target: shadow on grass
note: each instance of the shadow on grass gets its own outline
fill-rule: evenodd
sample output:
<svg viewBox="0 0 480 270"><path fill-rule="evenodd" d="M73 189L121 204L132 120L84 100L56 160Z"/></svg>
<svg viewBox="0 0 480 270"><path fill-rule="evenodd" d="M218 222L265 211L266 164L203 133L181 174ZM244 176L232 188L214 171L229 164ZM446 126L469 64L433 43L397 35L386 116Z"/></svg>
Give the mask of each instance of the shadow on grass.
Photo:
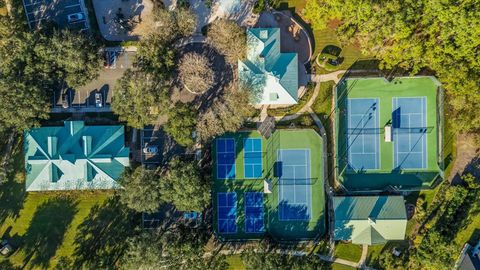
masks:
<svg viewBox="0 0 480 270"><path fill-rule="evenodd" d="M113 269L116 263L123 254L126 248L126 237L133 235L133 217L130 211L118 201L118 197L112 197L106 201L103 205L97 205L92 208L89 214L79 226L75 240L76 245L74 253L75 258L74 269Z"/></svg>
<svg viewBox="0 0 480 270"><path fill-rule="evenodd" d="M33 268L40 268L45 269L49 267L50 260L55 254L58 248L63 242L65 232L67 231L77 211L77 202L67 197L56 197L45 202L39 206L36 210L25 235L23 237L23 246L26 256L24 260L24 267L28 264Z"/></svg>

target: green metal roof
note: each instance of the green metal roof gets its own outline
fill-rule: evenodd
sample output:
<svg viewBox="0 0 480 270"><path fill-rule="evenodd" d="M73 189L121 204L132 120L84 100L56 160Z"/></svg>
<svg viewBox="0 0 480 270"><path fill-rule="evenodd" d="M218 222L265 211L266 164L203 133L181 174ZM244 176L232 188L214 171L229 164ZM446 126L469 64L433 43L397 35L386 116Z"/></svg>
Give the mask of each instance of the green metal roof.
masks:
<svg viewBox="0 0 480 270"><path fill-rule="evenodd" d="M296 53L280 53L280 28L252 28L247 30L247 59L243 60L239 60L239 77L241 81L248 84L259 95L255 104L296 104L298 100L298 57Z"/></svg>
<svg viewBox="0 0 480 270"><path fill-rule="evenodd" d="M407 220L404 200L402 196L359 196L355 197L334 197L333 201L335 226L334 231L334 236L335 240L351 241L356 244L366 244L371 245L384 243L389 240L403 240L405 235Z"/></svg>
<svg viewBox="0 0 480 270"><path fill-rule="evenodd" d="M129 166L129 148L124 146L124 126L85 126L83 121L65 121L63 126L34 128L24 133L24 144L26 179L26 191L87 189L107 189L120 187L116 181L126 166Z"/></svg>

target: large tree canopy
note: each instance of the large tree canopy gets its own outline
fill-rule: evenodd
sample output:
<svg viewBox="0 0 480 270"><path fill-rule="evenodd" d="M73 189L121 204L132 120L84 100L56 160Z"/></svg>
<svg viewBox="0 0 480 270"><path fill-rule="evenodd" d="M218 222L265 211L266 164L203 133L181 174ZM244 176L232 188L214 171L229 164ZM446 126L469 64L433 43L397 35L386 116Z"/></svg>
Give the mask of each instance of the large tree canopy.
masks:
<svg viewBox="0 0 480 270"><path fill-rule="evenodd" d="M320 29L326 27L326 22L332 19L338 19L341 23L337 30L339 36L343 41L358 42L365 53L372 55L382 60L382 67L391 68L397 66L410 70L414 74L424 68L432 69L445 87L449 96L450 103L454 109L454 115L457 120L452 123L458 130L479 130L480 124L480 116L477 109L480 102L480 1L463 1L447 0L443 1L425 0L364 1L360 0L307 0L306 8L304 13L307 20L312 24L314 29Z"/></svg>
<svg viewBox="0 0 480 270"><path fill-rule="evenodd" d="M227 269L228 265L223 255L211 256L210 257L204 256L204 246L207 239L202 229L192 229L181 224L175 228L169 229L165 231L152 231L144 232L137 236L127 239L128 247L119 264L120 269L138 269L142 270L157 269L199 270L208 269L216 270L217 269Z"/></svg>
<svg viewBox="0 0 480 270"><path fill-rule="evenodd" d="M215 136L229 132L236 132L242 125L247 117L251 116L252 112L251 106L249 104L251 96L247 90L238 86L237 82L232 82L230 85L226 86L224 95L213 103L200 117L197 126L197 131L201 140L206 141Z"/></svg>
<svg viewBox="0 0 480 270"><path fill-rule="evenodd" d="M178 210L183 211L194 211L201 212L210 202L210 188L209 181L203 178L200 172L200 169L194 161L190 162L182 161L178 158L175 158L169 163L168 170L160 183L160 192L162 199L175 205Z"/></svg>
<svg viewBox="0 0 480 270"><path fill-rule="evenodd" d="M217 51L225 56L228 62L235 65L239 59L243 59L246 55L246 35L245 30L233 21L226 20L222 19L218 19L213 22L207 29L207 36L209 44L213 46Z"/></svg>
<svg viewBox="0 0 480 270"><path fill-rule="evenodd" d="M269 270L306 270L327 269L326 263L320 260L320 258L315 255L299 256L278 254L274 250L270 250L264 246L258 249L252 248L247 248L242 252L241 257L246 270L252 270L258 269Z"/></svg>
<svg viewBox="0 0 480 270"><path fill-rule="evenodd" d="M139 166L133 171L128 170L121 176L120 183L123 188L120 192L120 201L129 208L139 212L156 212L162 203L163 203L160 197L159 187L161 180L159 176L154 171L145 169L143 166Z"/></svg>
<svg viewBox="0 0 480 270"><path fill-rule="evenodd" d="M191 104L186 104L179 102L171 107L168 112L168 122L164 125L164 129L168 134L172 136L175 141L179 144L188 147L194 145L194 140L192 135L195 130L197 121L197 111L193 108Z"/></svg>
<svg viewBox="0 0 480 270"><path fill-rule="evenodd" d="M126 121L130 127L141 128L155 121L157 118L161 109L165 107L166 97L165 99L166 89L162 83L163 81L148 73L139 71L127 70L123 76L118 82L114 89L115 95L112 99L112 110L118 115L121 121Z"/></svg>
<svg viewBox="0 0 480 270"><path fill-rule="evenodd" d="M7 128L13 128L21 131L38 124L40 120L48 118L50 101L49 96L55 88L77 87L83 85L90 80L96 77L100 68L98 48L93 40L87 36L81 34L68 31L33 32L25 31L20 24L15 22L9 17L0 16L0 95L2 99L0 106L0 125Z"/></svg>

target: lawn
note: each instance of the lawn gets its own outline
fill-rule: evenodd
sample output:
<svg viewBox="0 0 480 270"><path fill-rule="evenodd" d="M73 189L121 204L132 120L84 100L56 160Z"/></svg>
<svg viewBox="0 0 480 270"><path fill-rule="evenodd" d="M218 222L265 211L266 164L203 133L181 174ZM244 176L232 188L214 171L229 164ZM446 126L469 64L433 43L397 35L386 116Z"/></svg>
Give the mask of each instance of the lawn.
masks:
<svg viewBox="0 0 480 270"><path fill-rule="evenodd" d="M244 270L245 268L244 266L240 255L230 255L226 258L228 265L229 263L229 270Z"/></svg>
<svg viewBox="0 0 480 270"><path fill-rule="evenodd" d="M335 246L335 257L347 260L354 262L358 262L360 260L362 251L362 246L349 243L344 243L338 242Z"/></svg>
<svg viewBox="0 0 480 270"><path fill-rule="evenodd" d="M11 265L29 269L53 269L60 258L67 258L78 265L91 265L103 260L103 262L113 264L117 258L132 223L131 217L112 197L112 191L52 192L25 192L24 171L24 161L21 138L17 138L12 154L13 162L13 169L9 176L9 181L0 187L0 235L4 238L8 239L15 248L15 252L7 259ZM109 233L101 233L109 227ZM100 252L102 259L98 258Z"/></svg>
<svg viewBox="0 0 480 270"><path fill-rule="evenodd" d="M338 263L334 263L330 265L331 268L329 269L334 270L353 270L357 269L357 268L341 264Z"/></svg>

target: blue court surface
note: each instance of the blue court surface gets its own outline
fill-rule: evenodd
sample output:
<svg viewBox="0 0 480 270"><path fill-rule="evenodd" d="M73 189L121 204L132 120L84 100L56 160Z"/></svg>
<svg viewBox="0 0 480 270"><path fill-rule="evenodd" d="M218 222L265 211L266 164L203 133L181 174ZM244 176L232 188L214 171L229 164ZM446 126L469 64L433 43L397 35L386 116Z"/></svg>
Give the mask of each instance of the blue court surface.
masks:
<svg viewBox="0 0 480 270"><path fill-rule="evenodd" d="M347 106L348 120L348 128L347 132L348 142L348 162L351 168L355 170L375 169L379 169L380 165L379 154L380 143L379 114L379 102L378 98L349 98Z"/></svg>
<svg viewBox="0 0 480 270"><path fill-rule="evenodd" d="M264 212L263 197L263 193L257 192L244 192L245 208L245 232L250 233L261 233L265 231L264 224Z"/></svg>
<svg viewBox="0 0 480 270"><path fill-rule="evenodd" d="M310 149L283 149L277 151L277 175L279 178L279 219L284 221L293 220L309 220L311 215L311 197L310 180L311 176L310 167Z"/></svg>
<svg viewBox="0 0 480 270"><path fill-rule="evenodd" d="M216 147L217 157L217 179L231 179L235 178L235 143L234 139L228 138L222 138L216 140L216 144L217 148Z"/></svg>
<svg viewBox="0 0 480 270"><path fill-rule="evenodd" d="M235 192L231 192L229 193L218 193L217 196L218 221L218 232L223 233L237 233L237 226L236 222L237 214L237 197Z"/></svg>
<svg viewBox="0 0 480 270"><path fill-rule="evenodd" d="M392 111L393 129L394 157L394 165L396 168L407 169L423 169L427 167L426 142L427 127L426 110L426 97L402 98L398 97L393 99L393 113Z"/></svg>
<svg viewBox="0 0 480 270"><path fill-rule="evenodd" d="M244 168L245 178L262 178L262 142L261 138L248 138L244 140Z"/></svg>

